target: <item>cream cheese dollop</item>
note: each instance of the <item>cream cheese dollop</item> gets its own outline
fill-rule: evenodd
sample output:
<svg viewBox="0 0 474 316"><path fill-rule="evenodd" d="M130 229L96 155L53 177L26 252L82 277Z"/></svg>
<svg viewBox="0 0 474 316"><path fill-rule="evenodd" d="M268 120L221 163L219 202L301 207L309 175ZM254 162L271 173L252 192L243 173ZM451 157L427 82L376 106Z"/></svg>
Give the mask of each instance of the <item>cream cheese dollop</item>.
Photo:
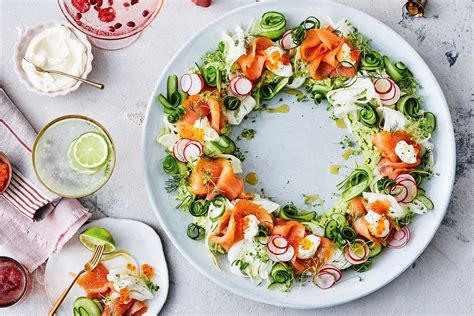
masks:
<svg viewBox="0 0 474 316"><path fill-rule="evenodd" d="M64 90L70 88L76 84L76 80L60 75L37 72L31 63L36 65L46 70L55 70L60 71L77 76L82 76L87 62L87 55L85 46L70 29L62 25L58 25L48 28L34 36L27 48L24 58L31 62L22 60L22 67L26 75L29 82L36 88L42 91L49 92L54 92Z"/></svg>

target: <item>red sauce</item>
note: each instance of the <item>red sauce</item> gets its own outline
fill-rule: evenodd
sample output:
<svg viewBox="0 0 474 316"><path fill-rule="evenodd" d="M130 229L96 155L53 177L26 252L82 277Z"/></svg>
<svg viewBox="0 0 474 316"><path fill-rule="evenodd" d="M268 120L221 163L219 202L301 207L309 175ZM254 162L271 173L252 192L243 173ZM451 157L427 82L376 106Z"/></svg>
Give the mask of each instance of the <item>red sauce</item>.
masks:
<svg viewBox="0 0 474 316"><path fill-rule="evenodd" d="M4 162L0 159L0 191L4 191L3 190L7 184L9 177L10 172L8 164Z"/></svg>
<svg viewBox="0 0 474 316"><path fill-rule="evenodd" d="M23 299L27 294L31 286L30 276L28 270L15 260L7 257L0 257L0 307L4 307L12 305Z"/></svg>

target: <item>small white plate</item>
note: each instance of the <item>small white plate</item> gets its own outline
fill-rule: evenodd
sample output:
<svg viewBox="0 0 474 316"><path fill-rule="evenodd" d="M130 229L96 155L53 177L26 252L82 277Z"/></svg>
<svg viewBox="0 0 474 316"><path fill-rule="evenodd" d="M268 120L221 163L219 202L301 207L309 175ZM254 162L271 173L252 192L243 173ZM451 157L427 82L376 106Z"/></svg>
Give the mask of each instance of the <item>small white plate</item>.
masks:
<svg viewBox="0 0 474 316"><path fill-rule="evenodd" d="M160 238L154 230L149 226L141 222L125 219L106 218L94 221L82 227L68 243L58 253L54 253L49 259L46 266L45 275L45 286L51 306L71 281L71 274L80 271L83 267L84 263L90 258L91 252L84 247L79 241L78 237L79 233L92 226L98 226L103 227L109 231L113 236L115 240L117 248L127 250L135 259L139 265L146 263L150 264L156 271L155 281L160 287L154 299L146 301L148 308L146 315L157 315L163 306L167 297L169 285L169 279L167 266ZM56 315L71 315L73 303L76 298L80 296L85 296L84 290L76 284L71 290ZM114 267L123 266L123 262L119 257L103 263L110 269Z"/></svg>

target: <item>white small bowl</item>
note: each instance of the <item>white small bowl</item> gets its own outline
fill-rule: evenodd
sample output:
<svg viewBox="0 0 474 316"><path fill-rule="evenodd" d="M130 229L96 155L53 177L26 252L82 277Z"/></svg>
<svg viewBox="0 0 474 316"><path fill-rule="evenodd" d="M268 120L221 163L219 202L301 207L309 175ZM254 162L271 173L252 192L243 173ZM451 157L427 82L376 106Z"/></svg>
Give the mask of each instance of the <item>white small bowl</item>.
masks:
<svg viewBox="0 0 474 316"><path fill-rule="evenodd" d="M87 60L84 71L81 77L85 79L92 69L92 62L93 58L91 45L86 36L66 23L52 20L51 20L28 28L24 31L19 40L14 47L14 54L13 58L14 64L14 69L20 80L27 88L29 90L36 93L41 96L46 96L50 97L63 96L69 93L69 92L77 90L81 83L80 81L71 87L67 89L51 92L40 90L33 86L28 79L22 67L22 61L26 53L27 48L34 36L51 27L59 25L66 27L75 34L77 38L81 41L86 48Z"/></svg>

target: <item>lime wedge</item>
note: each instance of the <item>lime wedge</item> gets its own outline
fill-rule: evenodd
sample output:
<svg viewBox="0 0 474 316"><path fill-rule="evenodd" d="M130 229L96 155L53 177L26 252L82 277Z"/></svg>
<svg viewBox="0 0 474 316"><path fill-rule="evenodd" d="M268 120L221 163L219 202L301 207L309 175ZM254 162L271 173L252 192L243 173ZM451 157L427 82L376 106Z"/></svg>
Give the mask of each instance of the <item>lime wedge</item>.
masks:
<svg viewBox="0 0 474 316"><path fill-rule="evenodd" d="M108 159L109 155L109 147L107 142L104 136L95 132L87 132L78 137L75 141L72 147L73 153L73 158L75 162L79 165L84 168L90 169L94 169L100 167L105 164Z"/></svg>
<svg viewBox="0 0 474 316"><path fill-rule="evenodd" d="M115 242L110 232L105 229L101 227L94 226L89 228L80 234L79 237L80 242L88 249L92 251L94 250L96 246L101 245L105 245L104 253L108 253L114 251L116 248Z"/></svg>
<svg viewBox="0 0 474 316"><path fill-rule="evenodd" d="M93 175L97 173L102 168L97 168L93 169L85 168L79 165L75 159L74 156L74 146L77 140L73 140L70 144L67 150L67 157L70 165L72 169L80 173L91 175Z"/></svg>

